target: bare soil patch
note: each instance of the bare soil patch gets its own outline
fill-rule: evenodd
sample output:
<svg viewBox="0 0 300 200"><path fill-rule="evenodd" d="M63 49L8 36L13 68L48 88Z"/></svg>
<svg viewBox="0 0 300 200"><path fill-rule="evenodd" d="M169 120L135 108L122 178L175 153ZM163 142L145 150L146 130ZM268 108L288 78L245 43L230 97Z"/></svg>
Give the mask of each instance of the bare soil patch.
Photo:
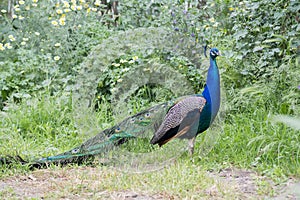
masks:
<svg viewBox="0 0 300 200"><path fill-rule="evenodd" d="M248 170L232 168L228 168L224 169L217 173L211 171L210 176L217 178L226 183L232 185L236 190L242 194L245 199L258 199L281 200L300 200L300 181L292 178L285 183L280 185L277 185L269 179L263 176L258 175L256 172Z"/></svg>
<svg viewBox="0 0 300 200"><path fill-rule="evenodd" d="M169 199L178 199L178 197L171 195L167 192L140 191L136 190L115 190L112 188L106 188L104 181L105 181L115 173L105 171L100 168L86 167L77 167L75 168L51 169L36 170L27 175L18 175L0 180L0 195L6 199L29 199L33 198L44 199L103 199L146 200ZM240 199L267 199L274 199L278 200L285 199L300 199L298 191L300 191L300 183L291 183L296 181L291 181L284 186L276 186L269 181L265 181L269 186L260 188L257 183L265 178L258 175L254 172L246 170L236 169L225 169L219 172L208 172L208 176L218 180L218 181L230 186L233 190L232 192L240 193ZM215 185L213 185L205 190L206 195L205 199L213 198L214 199L222 199L222 191ZM273 198L267 197L269 192L274 189L278 189L279 195Z"/></svg>

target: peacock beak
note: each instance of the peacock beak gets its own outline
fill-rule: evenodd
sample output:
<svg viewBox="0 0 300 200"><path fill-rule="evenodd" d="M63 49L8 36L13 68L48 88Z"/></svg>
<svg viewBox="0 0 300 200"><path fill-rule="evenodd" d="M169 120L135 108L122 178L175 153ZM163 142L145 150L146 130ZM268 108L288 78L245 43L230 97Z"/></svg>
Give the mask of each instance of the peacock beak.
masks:
<svg viewBox="0 0 300 200"><path fill-rule="evenodd" d="M219 51L217 55L220 56L222 56L221 52Z"/></svg>

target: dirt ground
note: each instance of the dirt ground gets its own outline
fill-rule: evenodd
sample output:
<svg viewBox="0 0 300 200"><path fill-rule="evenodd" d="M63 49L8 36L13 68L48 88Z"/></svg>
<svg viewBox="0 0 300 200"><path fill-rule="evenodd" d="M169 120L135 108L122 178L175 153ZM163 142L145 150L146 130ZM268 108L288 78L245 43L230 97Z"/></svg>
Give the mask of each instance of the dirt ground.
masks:
<svg viewBox="0 0 300 200"><path fill-rule="evenodd" d="M93 175L101 173L100 168L86 167L81 167L73 169L46 169L34 171L28 175L18 175L0 180L0 195L5 199L89 199L103 199L138 200L178 199L163 192L154 194L146 191L121 191L99 190L99 180ZM233 187L235 191L242 194L241 199L259 199L282 200L287 199L292 200L296 200L300 199L300 182L293 179L291 179L283 185L277 186L272 183L259 176L254 172L243 170L230 168L217 172L207 172L208 176ZM216 199L222 199L222 195L214 193L221 193L220 192L215 185L205 191L208 196L215 197L219 197ZM276 191L272 198L266 194L272 191ZM84 177L79 174L85 174ZM79 184L81 188L77 188Z"/></svg>
<svg viewBox="0 0 300 200"><path fill-rule="evenodd" d="M276 185L271 181L263 177L258 175L254 172L247 170L236 169L228 168L230 169L225 169L218 173L212 173L211 175L216 178L217 178L226 183L234 185L235 188L244 195L245 199L258 199L279 200L300 200L300 184L299 180L294 179L290 179L284 184L280 185Z"/></svg>

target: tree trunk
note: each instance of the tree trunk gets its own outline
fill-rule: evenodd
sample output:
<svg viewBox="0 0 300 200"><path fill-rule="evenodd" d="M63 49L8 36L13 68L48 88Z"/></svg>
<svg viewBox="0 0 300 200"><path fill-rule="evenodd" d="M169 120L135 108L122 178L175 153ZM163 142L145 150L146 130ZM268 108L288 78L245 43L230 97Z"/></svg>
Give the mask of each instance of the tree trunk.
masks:
<svg viewBox="0 0 300 200"><path fill-rule="evenodd" d="M8 11L7 9L8 13L7 11L7 16L12 19L14 14L14 10L15 0L8 0Z"/></svg>

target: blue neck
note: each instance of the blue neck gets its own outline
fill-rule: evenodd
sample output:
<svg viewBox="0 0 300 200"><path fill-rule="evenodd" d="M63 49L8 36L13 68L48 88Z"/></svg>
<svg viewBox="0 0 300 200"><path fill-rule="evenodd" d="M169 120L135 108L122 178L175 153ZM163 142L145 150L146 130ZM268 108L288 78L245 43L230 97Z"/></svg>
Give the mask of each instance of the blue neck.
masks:
<svg viewBox="0 0 300 200"><path fill-rule="evenodd" d="M210 66L208 70L207 76L206 85L203 92L202 91L203 98L204 96L207 101L207 104L210 105L211 116L211 120L210 124L211 124L216 116L220 106L220 80L218 67L215 58L210 58Z"/></svg>

